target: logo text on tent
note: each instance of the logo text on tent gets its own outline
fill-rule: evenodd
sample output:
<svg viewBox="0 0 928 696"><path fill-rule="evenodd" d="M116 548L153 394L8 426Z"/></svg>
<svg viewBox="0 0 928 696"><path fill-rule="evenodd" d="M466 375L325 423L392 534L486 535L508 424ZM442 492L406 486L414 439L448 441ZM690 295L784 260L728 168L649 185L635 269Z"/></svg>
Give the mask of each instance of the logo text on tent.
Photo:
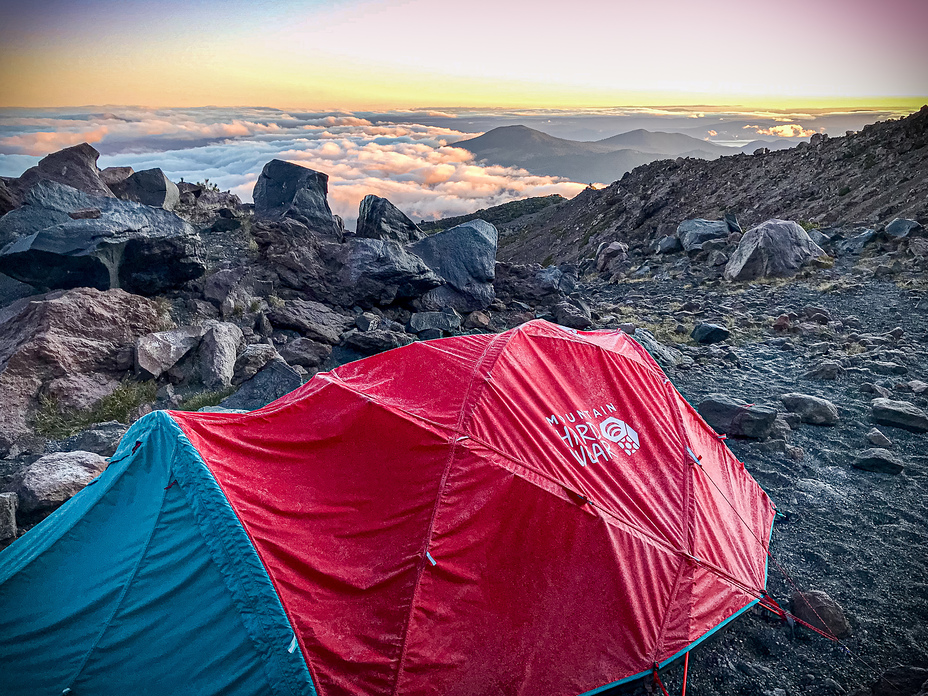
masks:
<svg viewBox="0 0 928 696"><path fill-rule="evenodd" d="M640 440L637 432L625 422L611 415L616 412L616 407L610 403L600 407L549 416L546 420L556 429L560 438L568 447L572 455L581 466L598 463L602 459L610 462L615 455L612 445L617 445L626 455L631 456L640 448Z"/></svg>

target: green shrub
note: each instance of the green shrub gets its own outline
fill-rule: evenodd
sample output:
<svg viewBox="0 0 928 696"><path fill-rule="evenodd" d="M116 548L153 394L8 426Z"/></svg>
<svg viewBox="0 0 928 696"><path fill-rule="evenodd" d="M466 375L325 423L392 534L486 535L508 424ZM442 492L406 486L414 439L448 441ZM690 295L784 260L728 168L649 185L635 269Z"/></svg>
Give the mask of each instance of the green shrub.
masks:
<svg viewBox="0 0 928 696"><path fill-rule="evenodd" d="M103 398L87 410L63 409L55 398L47 396L40 397L38 410L35 415L33 424L37 434L54 439L64 439L96 423L113 420L128 424L134 417L139 407L155 400L157 389L155 381L139 382L129 380L124 382L111 394Z"/></svg>

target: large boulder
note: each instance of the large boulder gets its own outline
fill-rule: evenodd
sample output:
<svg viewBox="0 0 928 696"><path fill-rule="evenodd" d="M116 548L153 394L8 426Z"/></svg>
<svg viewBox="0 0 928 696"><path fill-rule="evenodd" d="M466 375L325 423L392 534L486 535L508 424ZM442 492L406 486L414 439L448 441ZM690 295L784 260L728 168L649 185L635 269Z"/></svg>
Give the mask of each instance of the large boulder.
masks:
<svg viewBox="0 0 928 696"><path fill-rule="evenodd" d="M160 168L154 168L133 173L125 179L111 185L111 189L115 195L121 199L167 210L173 210L179 201L180 195L177 185L170 181Z"/></svg>
<svg viewBox="0 0 928 696"><path fill-rule="evenodd" d="M928 414L911 403L883 398L876 398L871 401L872 417L875 422L879 424L900 428L918 433L928 432Z"/></svg>
<svg viewBox="0 0 928 696"><path fill-rule="evenodd" d="M22 207L0 218L0 244L5 244L0 253L0 271L41 290L90 286L98 289L121 288L137 294L154 295L176 287L203 274L205 267L199 256L198 237L191 226L173 213L137 203L87 195L73 188L52 182L41 182L33 187L26 196Z"/></svg>
<svg viewBox="0 0 928 696"><path fill-rule="evenodd" d="M828 632L839 638L850 636L852 632L851 627L844 614L842 607L825 592L816 590L801 592L796 590L791 597L791 610L793 614L803 621L821 630Z"/></svg>
<svg viewBox="0 0 928 696"><path fill-rule="evenodd" d="M41 181L51 181L71 187L88 194L99 197L113 197L113 194L102 178L96 163L100 154L97 150L87 143L82 143L47 155L35 166L27 170L17 179L13 180L10 187L14 197L20 204L31 188Z"/></svg>
<svg viewBox="0 0 928 696"><path fill-rule="evenodd" d="M325 343L321 343L305 337L301 337L292 340L281 348L280 355L288 364L301 366L308 369L318 368L332 353L332 345Z"/></svg>
<svg viewBox="0 0 928 696"><path fill-rule="evenodd" d="M416 340L411 334L383 329L376 329L365 332L356 331L349 334L343 344L345 348L366 356L372 355L408 345Z"/></svg>
<svg viewBox="0 0 928 696"><path fill-rule="evenodd" d="M207 328L201 326L187 326L164 331L150 333L137 339L135 346L135 371L143 379L156 379L169 370L188 354L198 347Z"/></svg>
<svg viewBox="0 0 928 696"><path fill-rule="evenodd" d="M327 201L327 174L281 160L274 159L266 164L254 187L253 195L256 219L264 221L278 221L284 218L291 218L304 224L316 234L335 236L340 239L343 233L341 224L332 213Z"/></svg>
<svg viewBox="0 0 928 696"><path fill-rule="evenodd" d="M577 279L575 268L553 266L543 267L539 264L514 264L503 262L497 262L495 270L494 286L496 295L502 302L521 301L536 305L548 305L555 304L575 290Z"/></svg>
<svg viewBox="0 0 928 696"><path fill-rule="evenodd" d="M335 344L339 342L341 334L351 325L352 319L336 312L321 303L307 300L289 300L282 306L270 310L267 315L272 325L276 328L289 329L294 330L315 341L331 344Z"/></svg>
<svg viewBox="0 0 928 696"><path fill-rule="evenodd" d="M495 298L494 286L498 233L493 224L477 219L432 235L409 246L410 250L424 261L428 267L444 280L445 284L430 291L422 298L425 309L439 309L443 307L451 307L460 312L468 312L486 308Z"/></svg>
<svg viewBox="0 0 928 696"><path fill-rule="evenodd" d="M827 255L820 247L814 243L802 227L795 222L776 219L767 221L748 231L741 240L725 267L724 275L727 280L747 281L767 277L792 277L802 267L812 260Z"/></svg>
<svg viewBox="0 0 928 696"><path fill-rule="evenodd" d="M33 436L31 421L37 410L39 398L56 379L77 375L99 375L118 380L131 365L133 345L138 337L156 331L163 320L155 302L119 290L101 291L83 288L19 300L0 310L0 404L0 453L7 451L13 443L32 440Z"/></svg>
<svg viewBox="0 0 928 696"><path fill-rule="evenodd" d="M376 239L387 239L403 243L415 242L425 237L425 233L408 217L387 199L373 195L367 195L361 202L359 208L359 214L355 236Z"/></svg>
<svg viewBox="0 0 928 696"><path fill-rule="evenodd" d="M687 219L680 223L677 228L677 236L685 252L701 251L704 243L710 240L719 239L726 239L731 232L729 224L724 220Z"/></svg>
<svg viewBox="0 0 928 696"><path fill-rule="evenodd" d="M18 473L12 484L19 500L19 510L24 513L39 512L49 512L58 507L78 492L105 470L107 464L106 459L96 453L76 451L55 453L43 456Z"/></svg>
<svg viewBox="0 0 928 696"><path fill-rule="evenodd" d="M299 373L282 360L278 359L270 361L252 377L243 383L235 393L220 402L219 406L225 409L244 410L249 411L261 408L275 400L300 387L302 383Z"/></svg>
<svg viewBox="0 0 928 696"><path fill-rule="evenodd" d="M204 335L199 349L200 369L200 378L205 387L216 390L228 388L232 383L239 350L245 339L242 331L237 325L226 322L221 322L210 326Z"/></svg>
<svg viewBox="0 0 928 696"><path fill-rule="evenodd" d="M835 425L839 419L839 412L836 406L829 400L819 397L798 393L789 393L781 396L781 400L787 410L798 415L801 421L808 424L830 426Z"/></svg>
<svg viewBox="0 0 928 696"><path fill-rule="evenodd" d="M767 438L772 432L778 414L775 409L765 406L749 404L741 400L720 394L710 394L707 398L700 402L697 408L698 412L712 428L718 432L737 437L760 439Z"/></svg>
<svg viewBox="0 0 928 696"><path fill-rule="evenodd" d="M886 449L878 447L870 448L858 454L852 464L854 468L875 472L891 474L895 475L901 473L904 468L903 464L897 459L893 453Z"/></svg>

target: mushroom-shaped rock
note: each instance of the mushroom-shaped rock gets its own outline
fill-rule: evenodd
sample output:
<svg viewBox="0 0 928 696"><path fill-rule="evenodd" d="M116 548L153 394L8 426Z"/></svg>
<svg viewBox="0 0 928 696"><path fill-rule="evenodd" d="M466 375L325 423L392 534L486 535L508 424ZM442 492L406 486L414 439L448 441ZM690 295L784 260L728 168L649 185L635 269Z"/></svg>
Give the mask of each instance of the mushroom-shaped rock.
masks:
<svg viewBox="0 0 928 696"><path fill-rule="evenodd" d="M359 237L379 239L387 239L403 243L415 242L425 237L425 233L408 217L387 199L373 195L368 195L360 202L356 234Z"/></svg>
<svg viewBox="0 0 928 696"><path fill-rule="evenodd" d="M769 277L791 277L802 267L814 259L825 255L824 251L814 243L802 227L795 222L776 219L767 221L748 231L741 240L725 267L724 275L726 279L743 281Z"/></svg>

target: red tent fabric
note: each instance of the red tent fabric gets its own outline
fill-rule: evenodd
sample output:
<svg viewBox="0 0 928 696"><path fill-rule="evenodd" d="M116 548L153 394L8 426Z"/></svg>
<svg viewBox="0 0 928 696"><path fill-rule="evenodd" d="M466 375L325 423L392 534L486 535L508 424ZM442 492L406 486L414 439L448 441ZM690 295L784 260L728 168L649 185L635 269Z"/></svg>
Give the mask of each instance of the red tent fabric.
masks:
<svg viewBox="0 0 928 696"><path fill-rule="evenodd" d="M319 374L298 390L260 410L244 415L171 413L209 467L251 539L282 600L319 694L584 694L640 675L670 660L757 600L766 583L766 549L775 510L767 496L638 344L621 332L577 332L536 320L502 334L466 336L418 343Z"/></svg>

